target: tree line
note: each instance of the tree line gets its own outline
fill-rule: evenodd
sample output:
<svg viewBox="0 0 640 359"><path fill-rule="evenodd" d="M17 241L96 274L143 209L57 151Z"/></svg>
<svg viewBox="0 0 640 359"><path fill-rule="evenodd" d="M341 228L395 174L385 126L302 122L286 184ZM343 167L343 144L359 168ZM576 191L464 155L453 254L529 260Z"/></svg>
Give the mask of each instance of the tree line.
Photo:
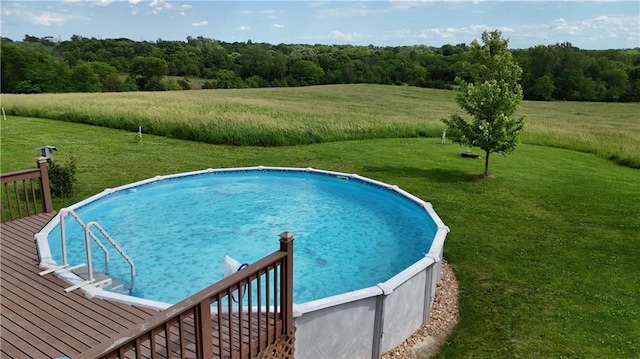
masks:
<svg viewBox="0 0 640 359"><path fill-rule="evenodd" d="M364 83L405 85L449 89L456 87L456 78L467 81L478 77L469 46L465 44L445 45L441 47L413 46L379 47L375 46L280 44L241 42L230 43L202 37L187 37L186 41L134 41L125 38L113 39L84 38L75 34L69 41L54 43L26 34L24 41L16 42L2 37L0 44L2 93L96 92L175 90L197 88L245 88L306 86L310 85ZM521 83L525 100L640 101L640 48L612 50L583 50L566 43L510 51L523 71Z"/></svg>

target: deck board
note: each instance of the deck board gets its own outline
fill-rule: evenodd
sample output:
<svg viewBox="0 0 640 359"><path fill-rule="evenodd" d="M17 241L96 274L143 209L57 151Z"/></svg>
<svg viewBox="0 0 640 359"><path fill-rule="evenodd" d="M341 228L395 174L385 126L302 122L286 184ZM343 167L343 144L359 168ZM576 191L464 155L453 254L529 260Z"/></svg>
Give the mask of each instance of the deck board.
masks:
<svg viewBox="0 0 640 359"><path fill-rule="evenodd" d="M77 317L71 317L69 314L69 322L62 322L54 313L58 310L50 304L44 304L37 300L31 300L28 298L21 298L11 293L4 292L3 295L3 300L9 300L12 307L19 308L23 319L30 320L43 321L52 326L63 328L64 332L74 338L74 341L80 340L81 343L100 339L95 335L91 336L90 333L80 330L89 323L83 322ZM112 332L103 332L100 326L95 326L97 331L104 335L108 335ZM5 287L3 291L7 290Z"/></svg>
<svg viewBox="0 0 640 359"><path fill-rule="evenodd" d="M88 299L78 291L67 293L63 290L70 285L52 274L39 276L38 258L33 236L53 217L54 213L43 213L0 224L0 353L2 358L52 358L66 356L73 358L98 343L117 337L119 332L142 323L155 314L155 310L94 298ZM243 335L242 353L246 355L251 347L253 353L257 355L257 340L268 341L265 336L258 338L258 327L268 327L275 338L275 322L272 312L267 319L263 312L260 319L257 315L252 316L250 328L248 315L233 315L230 323L228 315L212 315L211 323L214 342L214 352L219 358L219 338L222 338L222 357L236 357L240 348L237 340L230 341L230 336L237 338L241 326ZM187 358L195 358L193 318L186 318L184 323L186 331L185 345ZM176 357L179 346L177 325L170 330L170 357ZM163 334L154 338L156 354L158 358L166 356L166 341ZM151 344L148 340L143 349L148 355L151 351Z"/></svg>

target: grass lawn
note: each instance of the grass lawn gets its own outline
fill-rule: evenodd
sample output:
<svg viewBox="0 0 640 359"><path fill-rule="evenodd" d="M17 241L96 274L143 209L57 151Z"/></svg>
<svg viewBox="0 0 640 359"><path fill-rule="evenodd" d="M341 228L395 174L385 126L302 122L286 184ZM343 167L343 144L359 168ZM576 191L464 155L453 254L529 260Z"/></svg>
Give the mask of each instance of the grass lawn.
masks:
<svg viewBox="0 0 640 359"><path fill-rule="evenodd" d="M77 195L70 199L56 199L53 204L58 209L108 188L154 176L207 168L262 165L308 167L355 173L399 186L433 204L436 211L451 230L445 245L445 258L453 265L461 285L461 321L439 355L440 358L639 358L640 347L640 171L619 165L592 154L528 144L520 145L510 157L492 156L490 171L497 178L479 179L484 167L481 159L466 159L459 156L463 148L431 138L380 139L336 142L286 147L237 147L214 145L146 135L138 144L133 133L73 123L9 116L6 121L0 121L2 172L33 167L38 153L34 148L47 143L59 147L53 158L63 162L74 156L78 166Z"/></svg>

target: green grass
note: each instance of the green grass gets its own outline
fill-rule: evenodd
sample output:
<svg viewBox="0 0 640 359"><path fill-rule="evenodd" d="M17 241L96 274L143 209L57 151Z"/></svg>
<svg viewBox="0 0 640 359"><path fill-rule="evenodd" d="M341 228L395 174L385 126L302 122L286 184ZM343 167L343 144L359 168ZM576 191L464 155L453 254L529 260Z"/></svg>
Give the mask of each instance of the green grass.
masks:
<svg viewBox="0 0 640 359"><path fill-rule="evenodd" d="M85 123L136 132L141 125L144 133L216 144L270 146L278 146L379 138L439 137L444 127L441 120L453 113L461 113L454 100L455 92L402 86L364 85L333 85L314 87L228 90L201 90L197 91L71 94L3 95L2 104L8 114ZM640 103L523 102L519 113L527 116L527 122L521 138L524 143L564 148L595 154L627 166L640 168Z"/></svg>
<svg viewBox="0 0 640 359"><path fill-rule="evenodd" d="M37 119L11 117L1 122L1 172L35 166L36 146L44 144L56 145L60 150L53 155L61 162L75 156L78 166L78 194L72 199L56 199L53 206L60 208L108 188L154 176L214 167L249 166L260 165L310 167L354 173L397 185L431 203L451 231L445 245L445 256L454 268L461 285L461 320L439 355L440 358L638 358L640 344L640 172L593 155L574 151L523 144L509 157L493 156L491 167L494 179L479 179L483 166L482 160L460 158L460 146L439 144L439 140L425 138L346 141L290 147L238 147L213 145L145 135L138 144L133 133L77 124Z"/></svg>

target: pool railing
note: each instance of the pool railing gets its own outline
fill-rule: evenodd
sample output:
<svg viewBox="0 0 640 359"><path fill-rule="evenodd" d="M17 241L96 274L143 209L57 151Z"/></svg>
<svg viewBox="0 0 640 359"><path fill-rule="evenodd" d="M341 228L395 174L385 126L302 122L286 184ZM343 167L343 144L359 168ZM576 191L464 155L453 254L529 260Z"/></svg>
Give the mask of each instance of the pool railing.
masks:
<svg viewBox="0 0 640 359"><path fill-rule="evenodd" d="M80 281L65 289L66 293L82 287L90 285L98 287L104 287L113 284L113 279L109 276L109 268L110 256L107 248L91 229L95 228L109 244L130 266L130 281L129 294L135 293L135 265L133 261L106 231L98 222L94 221L85 224L75 211L67 208L64 208L59 211L59 216L62 259L62 265L52 266L40 272L39 275L42 276L61 270L66 271L73 276L72 270L87 266L87 278L82 278L85 280ZM87 262L70 267L68 262L66 246L65 218L69 214L83 230L84 234L85 251ZM90 238L104 254L104 274L107 277L99 281L95 280L91 252ZM40 257L38 262L42 263L42 258ZM36 244L38 240L36 237Z"/></svg>
<svg viewBox="0 0 640 359"><path fill-rule="evenodd" d="M49 213L53 212L48 173L47 161L43 156L37 159L37 167L35 168L0 174L0 181L3 188L2 199L0 203L0 214L2 222L14 220L34 215L40 213Z"/></svg>
<svg viewBox="0 0 640 359"><path fill-rule="evenodd" d="M293 233L285 232L280 235L280 249L252 264L153 316L148 320L115 336L111 340L101 343L82 353L79 357L85 358L164 357L192 357L207 359L228 357L233 358L253 358L284 337L293 337ZM231 299L235 296L240 296L237 301Z"/></svg>

